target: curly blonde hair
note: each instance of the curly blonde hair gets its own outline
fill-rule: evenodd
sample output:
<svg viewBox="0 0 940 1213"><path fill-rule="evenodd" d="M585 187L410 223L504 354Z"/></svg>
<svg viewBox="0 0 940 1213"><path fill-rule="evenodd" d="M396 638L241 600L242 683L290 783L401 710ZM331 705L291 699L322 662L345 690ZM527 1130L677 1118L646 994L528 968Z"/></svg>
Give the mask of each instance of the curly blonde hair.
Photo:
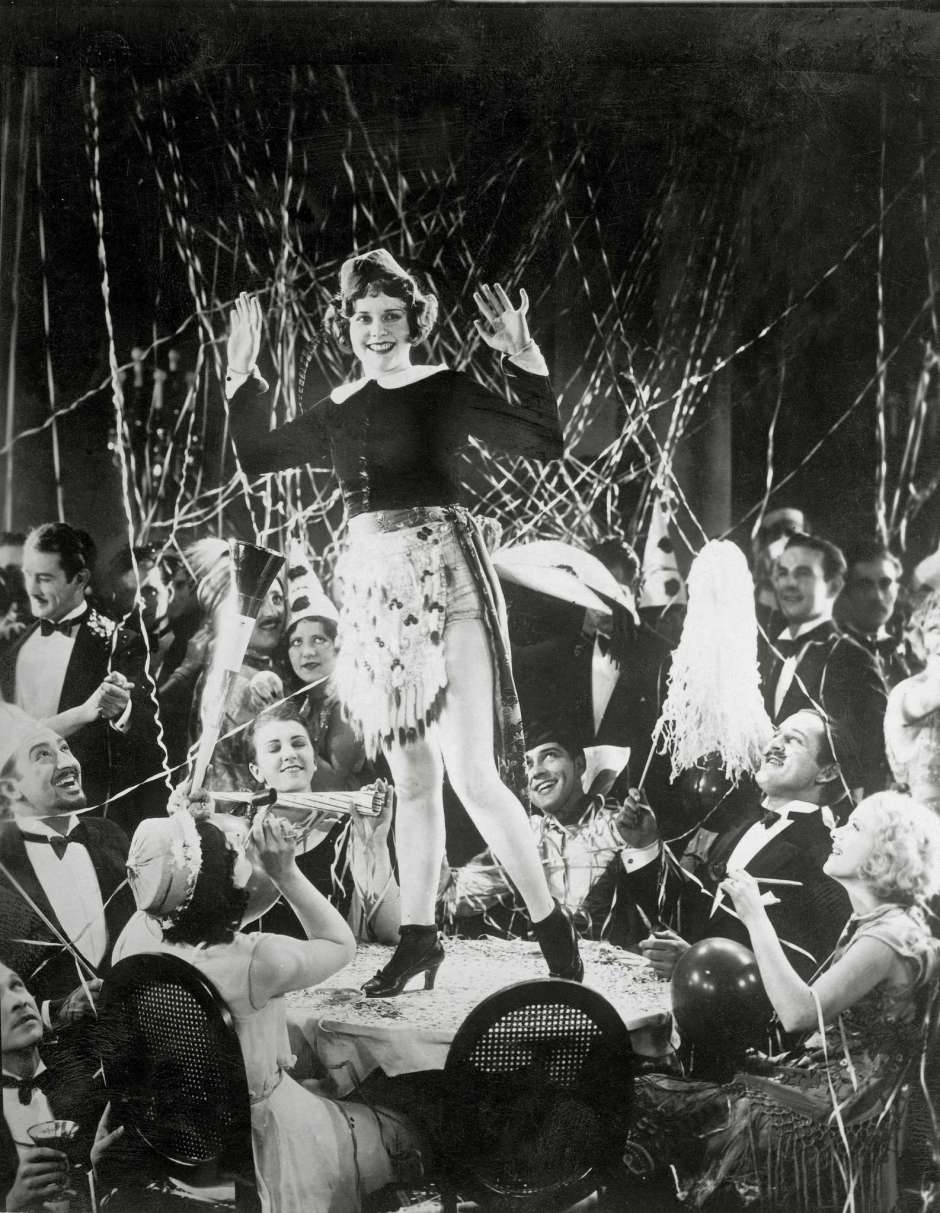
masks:
<svg viewBox="0 0 940 1213"><path fill-rule="evenodd" d="M923 639L925 631L932 627L940 627L940 590L931 590L923 595L918 601L911 614L908 627L916 648L923 650L926 657L926 647Z"/></svg>
<svg viewBox="0 0 940 1213"><path fill-rule="evenodd" d="M940 816L902 792L886 791L869 796L858 805L855 812L865 807L875 813L874 839L870 855L858 872L883 900L909 904L925 899L940 891Z"/></svg>

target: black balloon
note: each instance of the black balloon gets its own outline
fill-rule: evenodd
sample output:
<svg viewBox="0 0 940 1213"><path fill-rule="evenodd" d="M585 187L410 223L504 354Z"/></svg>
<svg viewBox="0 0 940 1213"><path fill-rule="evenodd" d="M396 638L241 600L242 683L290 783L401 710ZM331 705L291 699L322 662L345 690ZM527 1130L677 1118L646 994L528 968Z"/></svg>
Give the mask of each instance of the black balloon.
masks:
<svg viewBox="0 0 940 1213"><path fill-rule="evenodd" d="M687 820L701 822L707 814L713 811L728 793L732 785L723 772L720 755L710 755L698 766L686 769L678 778L681 801Z"/></svg>
<svg viewBox="0 0 940 1213"><path fill-rule="evenodd" d="M737 1053L763 1044L772 1009L763 987L754 955L750 950L735 941L718 937L704 939L689 949L677 963L672 979L671 995L674 1020L684 1043L704 1046L712 1053Z"/></svg>

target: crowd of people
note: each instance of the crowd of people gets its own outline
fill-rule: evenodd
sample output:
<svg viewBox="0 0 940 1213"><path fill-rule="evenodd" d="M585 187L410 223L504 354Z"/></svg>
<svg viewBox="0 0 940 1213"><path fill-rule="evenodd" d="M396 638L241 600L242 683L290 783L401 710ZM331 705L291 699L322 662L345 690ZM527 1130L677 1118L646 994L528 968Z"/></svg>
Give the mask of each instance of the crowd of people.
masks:
<svg viewBox="0 0 940 1213"><path fill-rule="evenodd" d="M234 1013L252 1093L255 1164L265 1209L357 1209L363 1180L348 1162L357 1147L348 1117L290 1077L292 1032L282 995L318 983L347 964L362 940L390 944L394 955L363 989L369 997L394 997L416 978L430 988L446 959L446 933L532 935L554 976L582 979L579 936L639 952L665 980L696 941L719 935L751 947L782 1033L822 1032L798 1059L728 1085L670 1074L643 1076L636 1147L651 1166L675 1164L693 1205L752 1181L756 1156L779 1130L780 1091L790 1115L812 1121L833 1091L836 1022L870 1061L854 1088L883 1097L940 963L932 904L940 874L940 555L926 559L906 584L900 559L876 541L841 550L793 508L766 513L752 553L762 695L774 732L751 776L730 787L708 763L672 784L654 737L683 607L623 608L640 590L642 568L624 538L614 535L591 551L624 590L602 613L554 597L551 584L507 587L508 624L478 526L458 505L444 455L469 432L531 455L556 453L545 365L518 309L498 286L478 292L479 334L502 358L522 397L525 432L466 376L410 364L410 349L433 325L437 300L385 254L347 266L331 323L367 373L280 431L260 430L259 305L243 297L233 315L227 387L238 456L250 477L298 464L318 442L330 446L350 514L350 543L328 594L299 540L266 594L226 699L221 732L202 787L193 787L190 760L200 740L202 699L230 607L231 545L217 538L121 550L102 568L91 535L63 521L0 537L0 889L4 1110L1 1189L7 1210L39 1208L61 1180L62 1155L24 1140L24 1126L62 1114L70 1099L35 1081L57 1054L43 1039L92 1032L94 1001L111 963L135 952L171 949L205 972ZM302 840L272 811L249 822L229 810L261 790L309 804ZM124 1148L108 1111L89 1096L80 1117L96 1170ZM445 375L446 421L427 434L429 384L437 392ZM365 1186L393 1178L380 1167Z"/></svg>

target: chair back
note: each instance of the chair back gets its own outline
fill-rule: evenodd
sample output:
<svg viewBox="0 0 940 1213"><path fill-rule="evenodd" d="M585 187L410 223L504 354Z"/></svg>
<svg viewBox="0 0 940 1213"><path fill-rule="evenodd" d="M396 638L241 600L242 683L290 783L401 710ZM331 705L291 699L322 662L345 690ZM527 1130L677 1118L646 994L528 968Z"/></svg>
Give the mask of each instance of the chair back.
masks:
<svg viewBox="0 0 940 1213"><path fill-rule="evenodd" d="M564 1208L597 1188L599 1174L619 1159L627 1130L633 1095L633 1057L629 1031L613 1006L594 990L570 981L543 979L517 983L492 994L471 1011L454 1038L445 1064L441 1151L448 1177L462 1193L491 1209L537 1210L541 1213Z"/></svg>
<svg viewBox="0 0 940 1213"><path fill-rule="evenodd" d="M229 1174L253 1174L249 1098L242 1053L229 1011L214 987L198 970L177 956L146 954L123 959L109 972L101 991L98 1022L105 1085L115 1113L113 1120L128 1127L166 1162L183 1169L214 1163Z"/></svg>

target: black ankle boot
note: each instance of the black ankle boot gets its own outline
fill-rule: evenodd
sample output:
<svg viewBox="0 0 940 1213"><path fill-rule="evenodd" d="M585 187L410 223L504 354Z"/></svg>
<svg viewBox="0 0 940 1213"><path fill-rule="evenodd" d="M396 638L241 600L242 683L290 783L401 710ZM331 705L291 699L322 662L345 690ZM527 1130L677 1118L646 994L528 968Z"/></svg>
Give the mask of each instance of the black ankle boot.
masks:
<svg viewBox="0 0 940 1213"><path fill-rule="evenodd" d="M401 994L407 982L423 972L425 976L425 989L433 989L436 973L446 954L435 925L410 925L400 927L400 941L389 963L363 984L362 989L367 997L387 997Z"/></svg>
<svg viewBox="0 0 940 1213"><path fill-rule="evenodd" d="M550 976L581 982L584 974L584 967L578 950L578 938L573 925L568 915L556 900L552 913L546 918L532 925L544 957L548 964Z"/></svg>

